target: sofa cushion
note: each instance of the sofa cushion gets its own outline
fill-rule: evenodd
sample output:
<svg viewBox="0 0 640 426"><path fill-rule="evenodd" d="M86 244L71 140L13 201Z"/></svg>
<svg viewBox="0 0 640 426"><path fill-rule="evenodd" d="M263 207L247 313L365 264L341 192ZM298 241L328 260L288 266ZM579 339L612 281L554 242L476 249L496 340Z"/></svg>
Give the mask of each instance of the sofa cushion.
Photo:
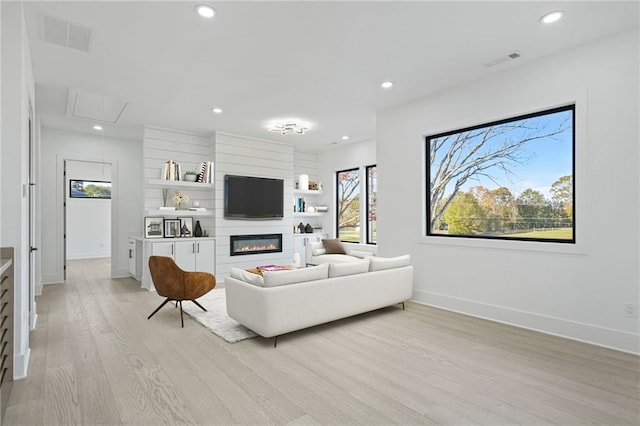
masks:
<svg viewBox="0 0 640 426"><path fill-rule="evenodd" d="M410 256L409 254L391 258L375 257L371 257L370 261L369 270L372 271L377 271L389 269L397 268L410 265Z"/></svg>
<svg viewBox="0 0 640 426"><path fill-rule="evenodd" d="M252 284L257 286L264 287L264 281L263 276L253 273L247 271L239 268L231 267L230 270L230 276L233 278Z"/></svg>
<svg viewBox="0 0 640 426"><path fill-rule="evenodd" d="M362 250L349 250L348 254L352 256L354 256L363 259L367 257L373 256L373 253L368 251Z"/></svg>
<svg viewBox="0 0 640 426"><path fill-rule="evenodd" d="M329 278L351 275L368 272L369 266L369 260L368 259L364 260L360 260L352 262L339 263L329 264Z"/></svg>
<svg viewBox="0 0 640 426"><path fill-rule="evenodd" d="M322 242L327 254L346 254L346 251L343 246L340 240L336 239L323 239Z"/></svg>
<svg viewBox="0 0 640 426"><path fill-rule="evenodd" d="M272 287L303 282L323 279L328 278L328 264L284 271L266 271L263 273L264 283L264 287Z"/></svg>

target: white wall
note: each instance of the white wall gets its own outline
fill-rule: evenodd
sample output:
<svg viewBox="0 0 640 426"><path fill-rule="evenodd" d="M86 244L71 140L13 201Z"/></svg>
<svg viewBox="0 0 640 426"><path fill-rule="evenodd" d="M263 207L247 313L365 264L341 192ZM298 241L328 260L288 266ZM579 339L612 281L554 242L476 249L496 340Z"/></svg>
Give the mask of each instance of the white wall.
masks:
<svg viewBox="0 0 640 426"><path fill-rule="evenodd" d="M215 199L216 275L221 279L229 273L230 267L246 268L266 264L276 264L291 263L293 256L293 210L285 207L292 205L293 193L293 174L294 152L291 144L264 140L217 132L215 148ZM277 178L284 179L284 218L272 220L232 220L224 218L224 174ZM283 253L275 253L235 256L230 256L230 235L265 234L270 233L283 234Z"/></svg>
<svg viewBox="0 0 640 426"><path fill-rule="evenodd" d="M33 301L33 293L29 287L29 249L28 230L29 220L28 195L29 171L28 156L29 142L28 121L30 105L34 104L34 83L29 46L24 21L21 2L2 2L1 40L2 112L1 128L2 148L1 165L2 196L0 209L2 218L0 246L14 247L14 276L15 280L14 293L14 378L25 378L29 356L29 308Z"/></svg>
<svg viewBox="0 0 640 426"><path fill-rule="evenodd" d="M67 160L66 165L66 181L65 185L67 201L66 219L67 223L67 259L81 259L107 257L111 257L111 199L93 199L71 198L69 192L69 181L73 179L80 180L111 181L111 164L96 162L90 162Z"/></svg>
<svg viewBox="0 0 640 426"><path fill-rule="evenodd" d="M64 193L63 164L64 160L76 160L100 162L104 161L111 164L112 175L111 272L112 277L121 277L128 276L128 236L142 234L143 201L142 170L142 141L113 138L108 136L108 126L104 129L105 135L80 133L43 126L41 130L42 170L42 245L41 249L42 263L42 279L44 284L63 282L63 205Z"/></svg>
<svg viewBox="0 0 640 426"><path fill-rule="evenodd" d="M318 179L322 184L324 189L324 193L319 202L329 206L329 211L322 219L322 226L331 239L336 237L336 215L335 211L336 189L336 171L345 170L355 168L361 168L360 173L360 178L361 182L365 182L364 167L376 164L377 160L377 153L376 140L372 139L363 141L337 145L336 147L318 153ZM365 225L366 212L361 209L361 224ZM365 234L365 226L361 226L361 241L366 241Z"/></svg>
<svg viewBox="0 0 640 426"><path fill-rule="evenodd" d="M382 112L377 116L379 186L378 231L379 255L401 251L411 253L415 269L415 300L437 306L636 353L640 352L638 318L625 317L624 304L639 301L639 258L638 125L639 61L638 34L635 30L531 63ZM568 247L545 243L425 238L424 136L543 109L574 101L576 105L576 247Z"/></svg>

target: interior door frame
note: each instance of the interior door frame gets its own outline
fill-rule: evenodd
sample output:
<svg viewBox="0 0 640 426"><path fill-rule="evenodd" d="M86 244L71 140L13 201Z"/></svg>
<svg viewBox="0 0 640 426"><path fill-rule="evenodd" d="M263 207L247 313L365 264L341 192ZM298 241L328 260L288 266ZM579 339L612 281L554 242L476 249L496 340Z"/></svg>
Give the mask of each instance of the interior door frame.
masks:
<svg viewBox="0 0 640 426"><path fill-rule="evenodd" d="M117 182L118 170L118 161L107 158L88 158L76 157L58 156L57 160L59 173L62 178L61 187L61 191L58 192L59 210L61 214L62 223L60 228L62 232L57 239L62 246L62 257L61 261L63 282L66 282L66 265L67 261L66 246L67 220L66 204L68 189L66 182L66 165L67 161L72 161L90 163L109 164L111 168L111 226L111 250L110 255L111 259L111 277L115 277L117 269L117 262L115 261L118 248L118 242L119 228L116 220L118 205L118 186Z"/></svg>

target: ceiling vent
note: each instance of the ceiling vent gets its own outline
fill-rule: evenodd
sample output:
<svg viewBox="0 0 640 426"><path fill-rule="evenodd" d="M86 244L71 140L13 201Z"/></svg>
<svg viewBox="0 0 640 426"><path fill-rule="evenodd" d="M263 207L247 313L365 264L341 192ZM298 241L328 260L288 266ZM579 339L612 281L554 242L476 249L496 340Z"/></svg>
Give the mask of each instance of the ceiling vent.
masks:
<svg viewBox="0 0 640 426"><path fill-rule="evenodd" d="M48 15L42 15L41 28L41 39L47 42L74 49L89 52L92 38L92 29L78 25L58 19Z"/></svg>
<svg viewBox="0 0 640 426"><path fill-rule="evenodd" d="M507 55L493 60L483 65L484 67L489 68L506 62L515 59L519 58L521 56L519 52L515 51Z"/></svg>
<svg viewBox="0 0 640 426"><path fill-rule="evenodd" d="M115 125L122 115L129 102L123 100L107 97L102 95L85 92L69 88L67 100L67 116Z"/></svg>

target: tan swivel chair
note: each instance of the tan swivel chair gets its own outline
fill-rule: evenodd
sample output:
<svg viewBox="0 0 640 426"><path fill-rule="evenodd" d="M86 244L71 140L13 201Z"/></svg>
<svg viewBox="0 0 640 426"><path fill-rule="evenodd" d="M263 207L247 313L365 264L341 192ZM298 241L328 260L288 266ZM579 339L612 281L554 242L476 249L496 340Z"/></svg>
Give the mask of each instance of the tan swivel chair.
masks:
<svg viewBox="0 0 640 426"><path fill-rule="evenodd" d="M149 259L149 266L151 277L158 295L166 298L166 300L148 316L148 320L161 309L164 305L170 301L174 301L180 305L180 310L182 327L184 327L182 304L182 300L190 300L203 310L207 310L195 300L209 292L214 288L216 283L215 276L206 272L193 272L185 271L176 265L174 261L171 257L161 256L151 256Z"/></svg>

